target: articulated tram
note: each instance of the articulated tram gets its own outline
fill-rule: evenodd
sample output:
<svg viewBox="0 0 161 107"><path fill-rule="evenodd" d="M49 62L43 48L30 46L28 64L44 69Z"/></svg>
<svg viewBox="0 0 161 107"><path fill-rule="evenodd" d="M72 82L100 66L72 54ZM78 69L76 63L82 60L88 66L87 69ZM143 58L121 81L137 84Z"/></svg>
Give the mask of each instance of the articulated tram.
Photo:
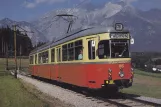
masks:
<svg viewBox="0 0 161 107"><path fill-rule="evenodd" d="M119 24L120 28L116 23L116 27L89 27L78 29L67 34L66 35L56 39L56 40L39 47L31 52L29 56L30 62L30 71L32 76L34 76L53 80L69 84L80 87L91 89L101 89L105 87L127 88L132 86L133 78L133 72L131 68L130 46L131 42L131 37L129 31L123 29L123 25Z"/></svg>

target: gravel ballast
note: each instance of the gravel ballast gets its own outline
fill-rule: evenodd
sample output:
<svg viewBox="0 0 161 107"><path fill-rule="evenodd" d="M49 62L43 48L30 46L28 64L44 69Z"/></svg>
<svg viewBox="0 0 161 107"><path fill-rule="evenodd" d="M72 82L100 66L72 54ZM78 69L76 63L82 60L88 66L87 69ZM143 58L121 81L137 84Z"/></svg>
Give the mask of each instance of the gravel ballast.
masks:
<svg viewBox="0 0 161 107"><path fill-rule="evenodd" d="M46 94L51 97L59 99L61 101L65 103L63 104L70 104L77 107L108 107L106 106L115 107L116 105L117 104L113 104L109 102L104 101L90 97L88 97L82 94L80 94L76 92L66 89L60 87L55 85L44 82L34 79L24 76L20 75L19 76L18 74L18 78L20 78L24 81L29 83L35 86L37 90L38 90ZM144 97L139 97L135 98L138 99L146 101L152 102L152 101L156 103L161 104L161 100L159 99ZM128 102L129 102L128 105L133 106L137 106L135 105L139 106L145 106L144 104L142 105L140 102L140 104L137 102L128 100L127 98L126 100L122 102L122 101L119 103L124 103L124 104ZM119 102L119 99L113 99L114 101Z"/></svg>
<svg viewBox="0 0 161 107"><path fill-rule="evenodd" d="M77 107L105 107L109 106L111 107L115 107L115 105L112 105L107 102L107 103L100 100L100 101L93 98L89 98L81 94L79 94L75 92L68 90L62 88L55 85L52 85L48 83L43 83L45 82L40 81L27 77L20 75L18 75L18 78L20 78L26 82L33 84L37 89L38 90L52 97L60 99L61 101L67 103L67 104L71 104Z"/></svg>

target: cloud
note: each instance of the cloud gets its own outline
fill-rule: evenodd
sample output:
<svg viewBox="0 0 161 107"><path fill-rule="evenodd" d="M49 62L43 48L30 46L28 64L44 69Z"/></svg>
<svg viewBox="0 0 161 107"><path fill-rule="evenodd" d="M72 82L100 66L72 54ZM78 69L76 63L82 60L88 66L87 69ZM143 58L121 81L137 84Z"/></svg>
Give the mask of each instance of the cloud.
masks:
<svg viewBox="0 0 161 107"><path fill-rule="evenodd" d="M27 8L33 8L39 5L40 4L44 3L51 4L57 3L60 2L65 2L67 0L33 0L33 2L31 2L25 1L24 6Z"/></svg>
<svg viewBox="0 0 161 107"><path fill-rule="evenodd" d="M139 1L137 0L119 0L124 2L126 2L124 3L131 4L133 2Z"/></svg>
<svg viewBox="0 0 161 107"><path fill-rule="evenodd" d="M36 7L36 4L27 2L25 4L26 9L27 8L32 8Z"/></svg>

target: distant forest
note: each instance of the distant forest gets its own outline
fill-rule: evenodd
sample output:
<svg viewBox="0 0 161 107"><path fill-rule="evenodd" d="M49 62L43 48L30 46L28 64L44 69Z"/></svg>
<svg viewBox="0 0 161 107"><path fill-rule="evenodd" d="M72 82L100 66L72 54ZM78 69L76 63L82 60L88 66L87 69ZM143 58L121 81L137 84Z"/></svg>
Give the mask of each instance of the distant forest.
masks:
<svg viewBox="0 0 161 107"><path fill-rule="evenodd" d="M0 57L6 57L6 55L10 56L14 56L14 32L11 28L7 27L5 28L0 28ZM17 48L17 56L28 56L32 49L33 50L35 48L37 48L33 46L31 40L28 36L29 35L21 33L18 29L16 32L16 38L17 38L16 40L17 44L16 42ZM42 45L43 44L45 43L38 43L37 47Z"/></svg>
<svg viewBox="0 0 161 107"><path fill-rule="evenodd" d="M147 61L152 59L153 58L161 58L161 53L159 52L132 52L131 55L133 66L136 68L143 69L146 67L144 66Z"/></svg>

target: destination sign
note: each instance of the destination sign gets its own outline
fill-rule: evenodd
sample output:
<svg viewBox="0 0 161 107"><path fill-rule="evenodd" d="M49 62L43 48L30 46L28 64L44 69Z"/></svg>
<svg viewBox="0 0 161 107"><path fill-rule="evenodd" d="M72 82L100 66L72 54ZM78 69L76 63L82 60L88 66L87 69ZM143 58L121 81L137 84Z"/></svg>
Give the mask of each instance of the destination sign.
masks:
<svg viewBox="0 0 161 107"><path fill-rule="evenodd" d="M128 37L128 33L111 33L110 36L111 39L128 39L129 35Z"/></svg>

